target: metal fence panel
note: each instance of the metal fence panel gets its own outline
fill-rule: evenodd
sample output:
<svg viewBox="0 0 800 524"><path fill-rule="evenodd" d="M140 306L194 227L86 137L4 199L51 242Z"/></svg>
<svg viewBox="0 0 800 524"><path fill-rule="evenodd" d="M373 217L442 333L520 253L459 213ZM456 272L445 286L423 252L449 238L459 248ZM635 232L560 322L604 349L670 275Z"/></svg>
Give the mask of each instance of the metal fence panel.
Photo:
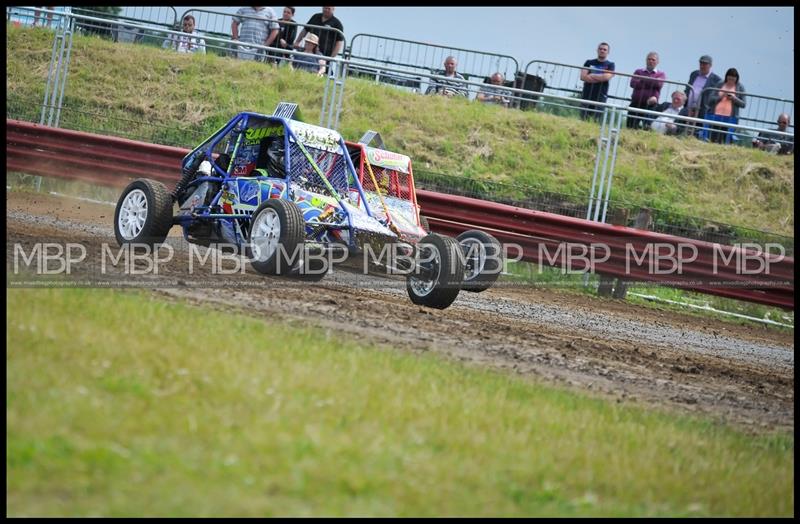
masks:
<svg viewBox="0 0 800 524"><path fill-rule="evenodd" d="M783 113L790 115L790 123L786 132L793 132L793 122L794 101L744 92L745 107L741 108L735 123L758 128L769 129L774 129L779 115ZM706 87L702 93L702 99L710 95L721 91L720 87ZM753 137L754 133L743 133L735 135L737 140L746 140ZM715 108L708 108L711 113Z"/></svg>
<svg viewBox="0 0 800 524"><path fill-rule="evenodd" d="M410 88L420 91L427 87L423 77L418 77L417 73L441 74L445 58L452 55L458 60L457 71L469 80L480 81L496 72L500 72L507 78L513 78L519 69L519 64L513 57L494 53L369 34L360 33L352 37L346 56L351 62L350 67L365 75L374 77L378 81ZM382 66L390 66L395 72L387 73Z"/></svg>

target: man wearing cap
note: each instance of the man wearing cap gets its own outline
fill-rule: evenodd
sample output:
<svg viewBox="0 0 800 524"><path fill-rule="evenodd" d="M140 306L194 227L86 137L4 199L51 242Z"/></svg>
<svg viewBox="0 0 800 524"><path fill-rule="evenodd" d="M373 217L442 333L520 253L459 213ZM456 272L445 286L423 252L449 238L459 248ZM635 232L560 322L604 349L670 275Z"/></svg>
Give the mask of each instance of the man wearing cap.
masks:
<svg viewBox="0 0 800 524"><path fill-rule="evenodd" d="M699 60L699 69L692 72L689 78L688 85L685 91L687 98L686 106L688 111L688 116L695 118L704 118L707 111L709 91L703 92L704 88L710 88L718 85L723 81L720 77L711 71L713 60L709 55L702 55ZM687 131L693 128L691 125L686 127Z"/></svg>

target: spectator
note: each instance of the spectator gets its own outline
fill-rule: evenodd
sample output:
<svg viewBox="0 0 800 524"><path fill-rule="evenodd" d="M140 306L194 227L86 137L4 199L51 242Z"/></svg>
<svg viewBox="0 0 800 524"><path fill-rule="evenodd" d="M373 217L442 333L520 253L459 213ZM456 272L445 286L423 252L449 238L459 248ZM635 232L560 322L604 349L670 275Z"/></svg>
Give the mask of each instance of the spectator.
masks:
<svg viewBox="0 0 800 524"><path fill-rule="evenodd" d="M261 60L264 55L263 50L250 46L257 45L270 46L278 36L279 28L274 11L269 7L242 7L234 14L231 28L232 40L238 40L247 45L238 45L237 58L248 60Z"/></svg>
<svg viewBox="0 0 800 524"><path fill-rule="evenodd" d="M301 31L295 42L295 47L299 48L299 43L308 32L315 34L319 39L319 48L322 55L330 57L335 57L341 52L344 41L342 34L336 31L312 27ZM307 23L308 25L323 26L331 28L343 32L343 26L340 20L333 15L335 7L323 7L321 13L317 13L311 17Z"/></svg>
<svg viewBox="0 0 800 524"><path fill-rule="evenodd" d="M752 143L754 147L774 154L785 155L793 154L793 136L778 135L773 132L766 131L759 133ZM783 113L779 115L777 122L778 126L777 131L782 132L787 132L788 126L790 122L789 114Z"/></svg>
<svg viewBox="0 0 800 524"><path fill-rule="evenodd" d="M490 76L491 86L482 87L477 95L477 99L481 102L501 105L504 107L509 107L510 101L510 97L513 96L511 92L505 89L501 89L493 86L504 86L505 81L504 77L499 71Z"/></svg>
<svg viewBox="0 0 800 524"><path fill-rule="evenodd" d="M278 36L273 44L274 48L291 51L297 31L296 21L292 18L295 12L295 7L287 7L283 7L282 17L279 21L280 28ZM275 53L275 61L279 62L283 59L289 58L287 54Z"/></svg>
<svg viewBox="0 0 800 524"><path fill-rule="evenodd" d="M48 13L44 16L41 17L43 26L45 25L44 22L46 15L46 27L51 27L53 18L53 13ZM33 27L36 27L41 14L42 13L38 9L34 11L34 16ZM51 11L55 10L55 6L39 6Z"/></svg>
<svg viewBox="0 0 800 524"><path fill-rule="evenodd" d="M704 88L709 87L713 87L722 82L721 78L711 71L713 59L708 55L702 55L699 60L699 69L692 72L689 78L688 85L685 91L687 98L687 105L688 117L705 119L705 115L708 110L708 97L709 91L704 92ZM692 131L694 124L687 126L687 131Z"/></svg>
<svg viewBox="0 0 800 524"><path fill-rule="evenodd" d="M634 75L629 84L633 89L631 100L630 108L635 108L646 109L658 103L663 82L666 78L665 72L656 69L659 62L659 55L655 52L649 52L646 57L646 68L635 70ZM637 129L641 126L644 129L648 129L652 120L648 118L636 117L636 111L629 111L626 124L629 129Z"/></svg>
<svg viewBox="0 0 800 524"><path fill-rule="evenodd" d="M580 78L584 83L582 94L583 100L588 100L606 103L609 83L615 69L615 64L607 59L610 49L610 45L604 41L598 46L596 59L591 59L586 61L580 74ZM581 118L585 120L591 117L598 121L600 115L599 108L591 104L582 104Z"/></svg>
<svg viewBox="0 0 800 524"><path fill-rule="evenodd" d="M448 56L444 62L444 66L445 70L443 76L455 79L451 81L443 80L431 79L426 94L437 94L449 97L458 96L468 97L468 92L458 80L465 80L463 76L456 71L457 61L453 56Z"/></svg>
<svg viewBox="0 0 800 524"><path fill-rule="evenodd" d="M191 15L186 15L182 21L182 31L185 35L179 35L171 34L163 41L162 48L170 48L180 53L197 53L206 54L206 47L204 39L201 38L199 33L195 31L195 18Z"/></svg>
<svg viewBox="0 0 800 524"><path fill-rule="evenodd" d="M739 109L745 107L745 88L739 81L739 73L735 68L731 68L726 71L725 82L711 89L708 97L709 111L705 119L737 124ZM711 142L720 143L726 141L727 129L721 126L712 126L709 138Z"/></svg>
<svg viewBox="0 0 800 524"><path fill-rule="evenodd" d="M685 106L686 100L686 96L684 92L676 90L671 94L671 102L665 102L655 106L651 106L651 110L664 113L664 115L658 117L651 125L651 129L660 134L675 135L679 132L678 124L674 124L677 116L687 116L687 110Z"/></svg>
<svg viewBox="0 0 800 524"><path fill-rule="evenodd" d="M324 74L326 67L326 61L322 59L318 59L313 57L303 56L294 56L292 66L294 69L305 70L316 73L320 76ZM305 45L303 51L306 53L311 53L320 56L318 43L319 39L317 35L313 33L308 33L305 38Z"/></svg>

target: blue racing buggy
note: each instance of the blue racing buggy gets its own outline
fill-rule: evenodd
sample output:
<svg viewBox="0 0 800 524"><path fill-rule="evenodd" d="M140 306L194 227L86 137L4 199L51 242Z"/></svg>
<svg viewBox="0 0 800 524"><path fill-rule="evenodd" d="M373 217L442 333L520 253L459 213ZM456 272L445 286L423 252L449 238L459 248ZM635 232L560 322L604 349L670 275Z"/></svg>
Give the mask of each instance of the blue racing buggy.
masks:
<svg viewBox="0 0 800 524"><path fill-rule="evenodd" d="M464 276L464 257L456 239L430 233L413 243L401 237L397 229L372 208L371 200L366 197L342 137L336 131L294 120L294 104L281 104L273 116L249 112L240 113L186 156L182 162L182 176L171 193L161 182L147 179L134 180L122 193L117 204L114 221L115 234L120 245L143 243L151 246L163 242L172 226L181 225L186 241L210 247L232 246L248 256L253 267L260 273L312 280L323 279L333 260L339 262L370 250L372 263L406 275L408 295L415 304L442 309L453 303L462 285ZM391 252L399 256L375 257Z"/></svg>

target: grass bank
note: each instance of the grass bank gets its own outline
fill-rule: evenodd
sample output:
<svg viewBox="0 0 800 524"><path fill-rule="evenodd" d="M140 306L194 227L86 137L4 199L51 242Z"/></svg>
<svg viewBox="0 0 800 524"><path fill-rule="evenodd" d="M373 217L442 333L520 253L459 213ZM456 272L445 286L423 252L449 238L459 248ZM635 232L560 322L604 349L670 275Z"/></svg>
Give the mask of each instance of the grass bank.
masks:
<svg viewBox="0 0 800 524"><path fill-rule="evenodd" d="M312 75L209 55L188 57L148 46L115 43L93 37L75 36L62 116L62 127L127 136L142 140L191 147L239 111L248 110L271 113L276 103L283 100L298 102L308 121L317 122L323 94L323 80ZM472 102L421 96L356 78L347 79L340 130L347 139L358 139L367 128L380 131L389 148L412 156L416 170L459 175L465 178L524 184L546 191L588 196L597 147L598 127L594 124L543 113L511 111ZM648 132L624 130L621 135L612 197L619 200L791 236L794 230L794 157L778 157L749 149L701 143L689 138L662 137ZM7 117L38 120L52 46L52 34L45 30L7 27Z"/></svg>
<svg viewBox="0 0 800 524"><path fill-rule="evenodd" d="M616 516L669 515L793 515L793 435L750 436L703 420L656 412L540 386L514 376L464 366L429 354L411 355L364 344L334 333L161 301L146 293L82 289L7 289L7 514L12 515L237 515L595 515Z"/></svg>

